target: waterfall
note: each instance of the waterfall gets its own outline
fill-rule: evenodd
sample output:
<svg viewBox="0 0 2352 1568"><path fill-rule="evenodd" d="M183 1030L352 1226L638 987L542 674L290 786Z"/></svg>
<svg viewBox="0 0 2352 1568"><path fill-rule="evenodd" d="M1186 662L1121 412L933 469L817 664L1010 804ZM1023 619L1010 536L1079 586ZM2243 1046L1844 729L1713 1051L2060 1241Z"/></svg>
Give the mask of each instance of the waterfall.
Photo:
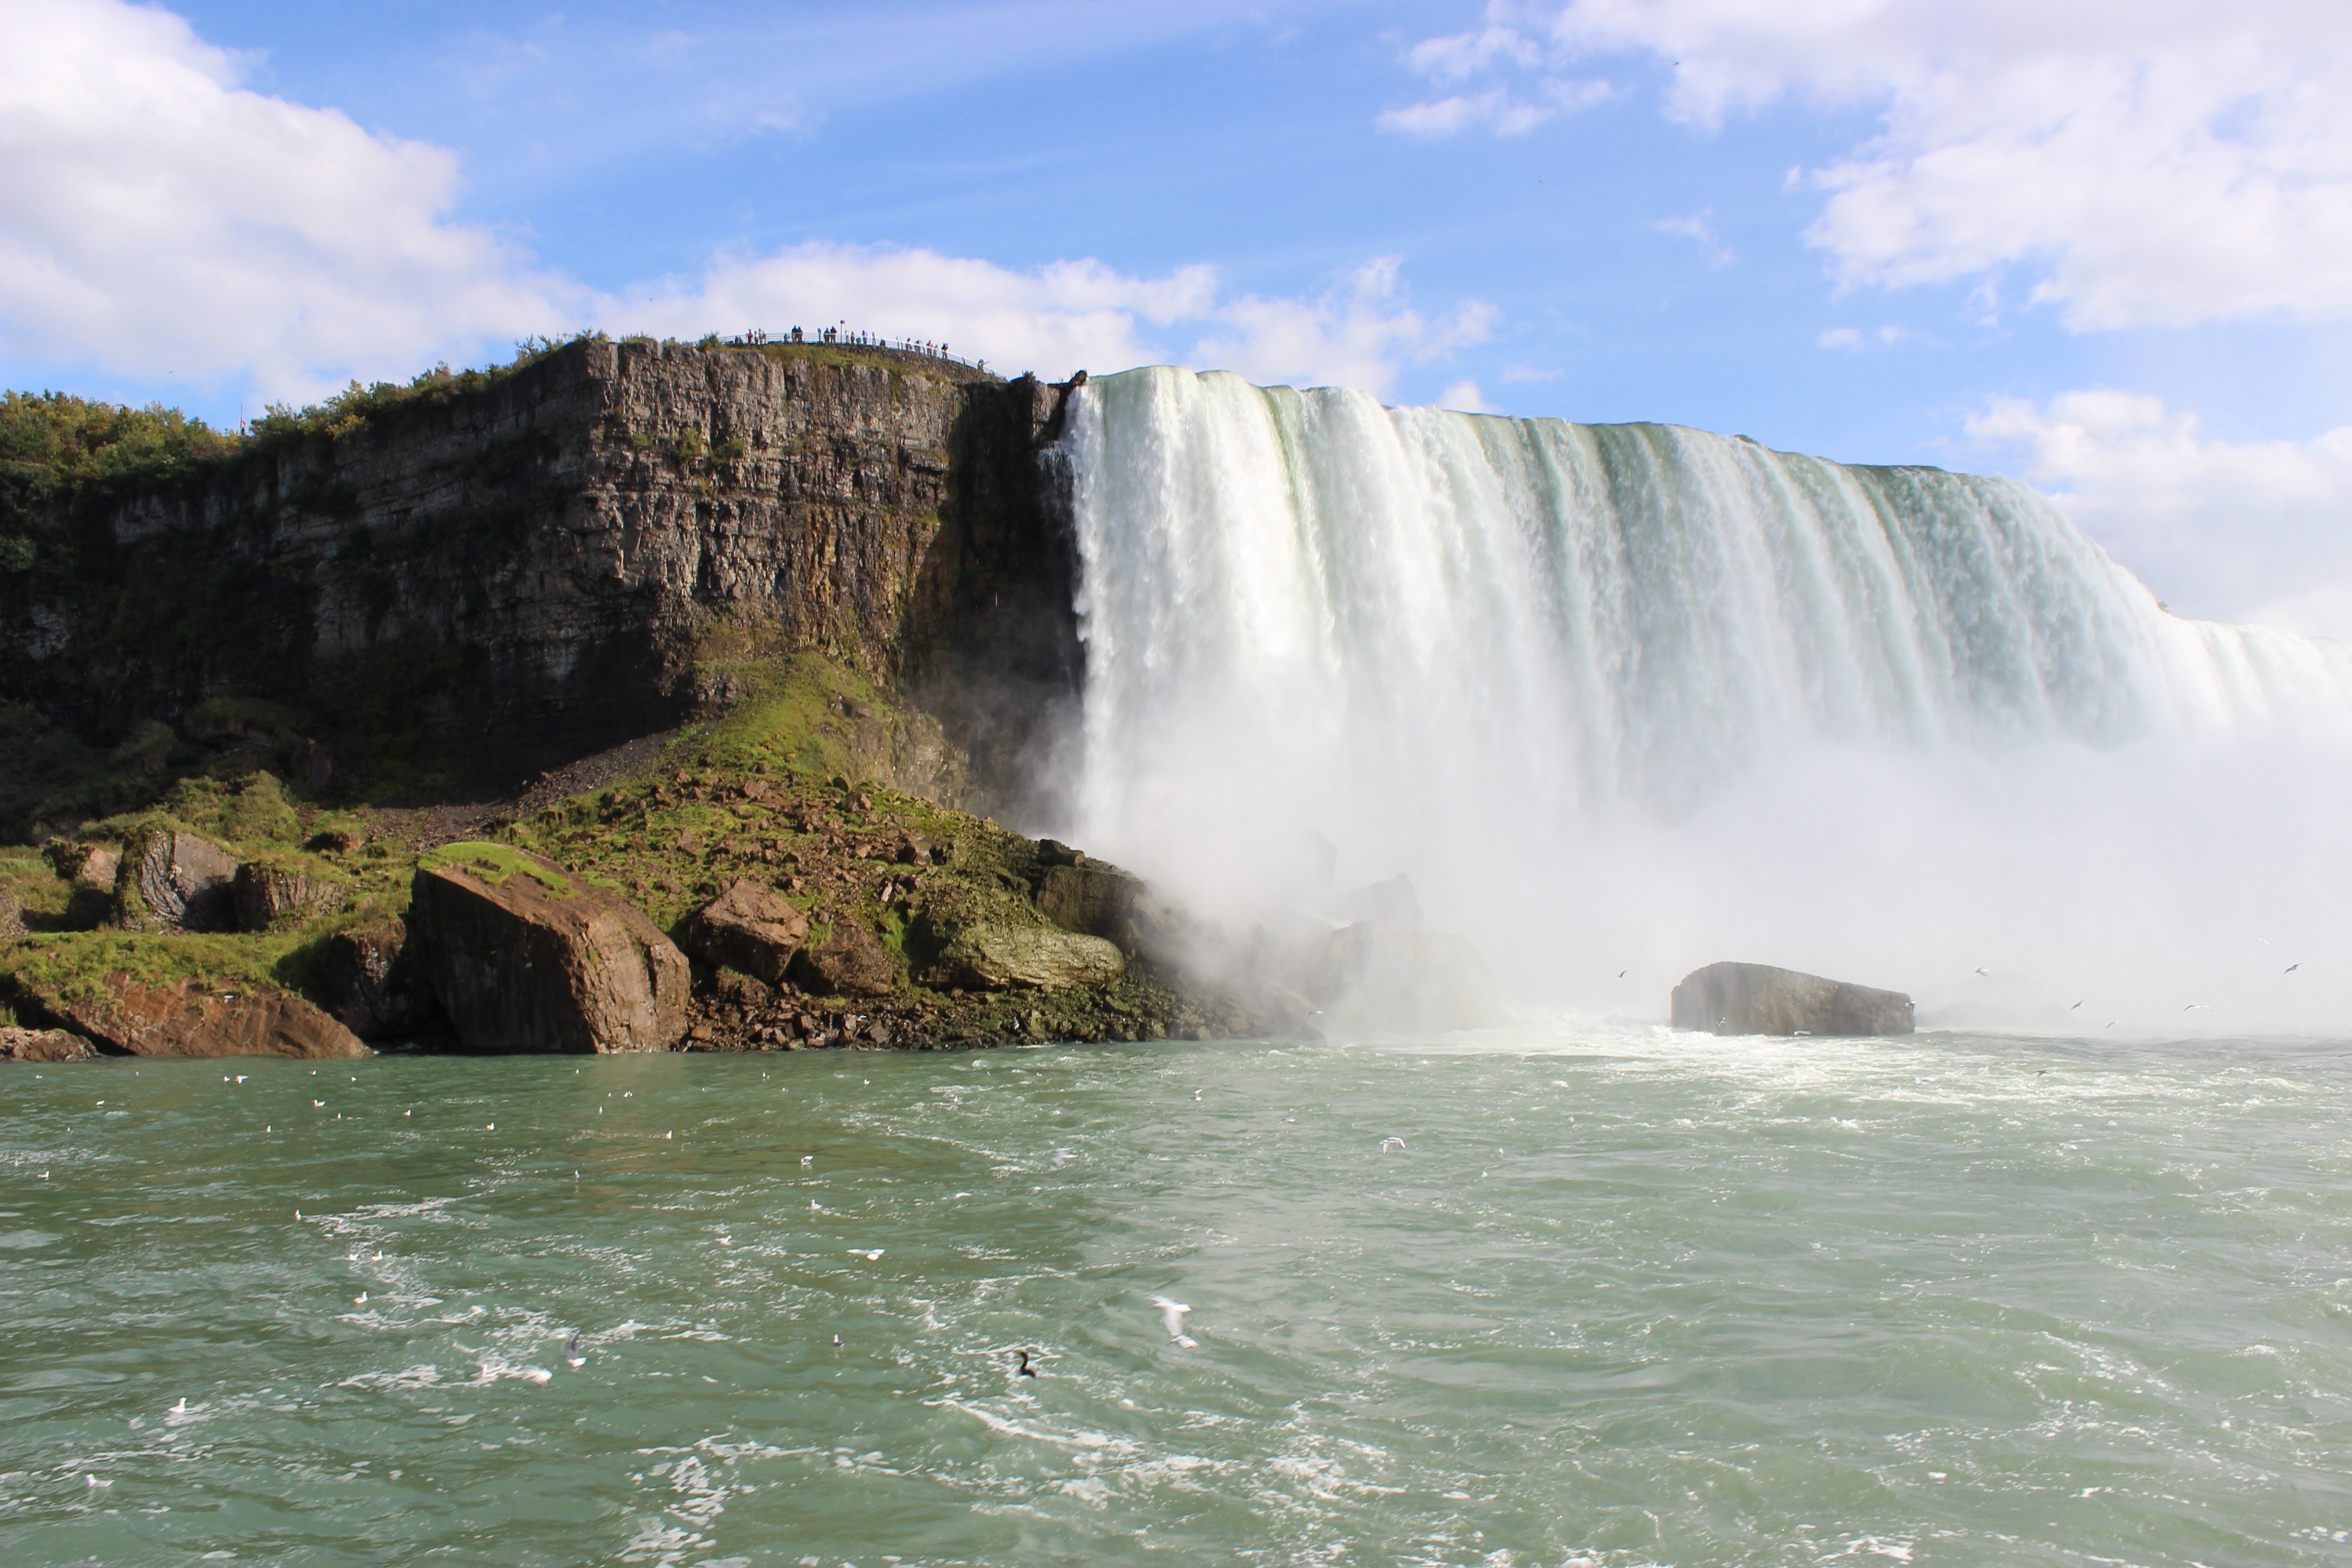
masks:
<svg viewBox="0 0 2352 1568"><path fill-rule="evenodd" d="M1843 961L1968 1016L2033 1016L2094 969L2138 1014L2199 980L2266 1026L2307 1016L2199 953L2233 937L2213 922L2252 917L2315 942L2348 926L2309 882L2315 866L2352 871L2352 845L2331 804L2352 752L2352 650L2336 641L2177 618L2036 493L2010 481L1920 468L1853 468L1672 426L1598 426L1385 406L1358 392L1256 387L1234 375L1153 368L1096 379L1076 393L1060 452L1071 477L1087 681L1071 833L1201 897L1277 897L1313 860L1310 834L1339 847L1343 876L1411 872L1433 912L1488 943L1523 990L1641 1013L1652 998L1611 995L1596 976L1741 956L1822 970ZM2352 997L2314 971L2294 996ZM1943 987L1944 969L1958 971L1991 985Z"/></svg>

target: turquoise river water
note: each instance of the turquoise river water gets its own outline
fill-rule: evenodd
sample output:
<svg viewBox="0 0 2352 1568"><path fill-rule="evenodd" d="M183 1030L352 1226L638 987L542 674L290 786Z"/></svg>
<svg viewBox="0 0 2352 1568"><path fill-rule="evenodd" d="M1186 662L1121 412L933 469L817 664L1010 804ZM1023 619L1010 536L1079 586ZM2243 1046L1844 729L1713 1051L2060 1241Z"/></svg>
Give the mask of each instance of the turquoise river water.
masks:
<svg viewBox="0 0 2352 1568"><path fill-rule="evenodd" d="M109 1064L8 1069L0 1083L0 1557L12 1563L1272 1564L2246 1564L2352 1563L2352 1056L2340 1042L2148 1044L1929 1035L1896 1042L1724 1040L1532 1016L1444 1043L1168 1043L959 1054ZM1150 1295L1189 1302L1192 1350L1171 1343Z"/></svg>

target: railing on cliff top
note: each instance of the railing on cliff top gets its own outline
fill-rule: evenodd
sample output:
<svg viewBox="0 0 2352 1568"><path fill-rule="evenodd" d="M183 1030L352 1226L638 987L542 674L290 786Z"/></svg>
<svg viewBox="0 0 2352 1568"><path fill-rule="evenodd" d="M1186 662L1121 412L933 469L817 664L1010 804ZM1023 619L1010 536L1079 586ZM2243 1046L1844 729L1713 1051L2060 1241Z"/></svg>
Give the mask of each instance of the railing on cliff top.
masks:
<svg viewBox="0 0 2352 1568"><path fill-rule="evenodd" d="M970 360L952 354L945 342L919 340L888 338L840 326L820 329L815 334L804 334L802 328L795 326L785 335L772 338L766 331L757 329L721 341L728 346L756 347L773 342L808 343L833 346L875 348L924 356L985 372L985 360Z"/></svg>

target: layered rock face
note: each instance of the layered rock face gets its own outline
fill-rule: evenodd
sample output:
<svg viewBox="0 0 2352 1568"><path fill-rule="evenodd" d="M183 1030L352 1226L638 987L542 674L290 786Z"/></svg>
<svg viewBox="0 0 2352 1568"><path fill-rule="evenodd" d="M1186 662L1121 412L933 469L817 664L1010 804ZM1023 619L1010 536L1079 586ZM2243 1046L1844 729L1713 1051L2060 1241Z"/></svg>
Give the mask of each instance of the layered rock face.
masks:
<svg viewBox="0 0 2352 1568"><path fill-rule="evenodd" d="M1872 1037L1910 1034L1914 1028L1914 1005L1908 994L1850 984L1762 964L1718 962L1693 973L1673 990L1670 1018L1675 1028L1726 1035L1797 1035Z"/></svg>
<svg viewBox="0 0 2352 1568"><path fill-rule="evenodd" d="M1034 452L1059 413L1060 393L918 356L788 345L709 350L642 341L582 341L470 392L426 393L322 435L281 437L68 529L63 522L45 573L0 580L0 699L25 700L107 744L157 719L193 737L226 698L280 703L316 741L293 760L317 789L343 771L432 763L445 781L514 776L666 725L751 681L780 649L819 648L931 703L953 736L1008 786L1076 688L1068 546L1043 492ZM884 742L920 753L920 737Z"/></svg>

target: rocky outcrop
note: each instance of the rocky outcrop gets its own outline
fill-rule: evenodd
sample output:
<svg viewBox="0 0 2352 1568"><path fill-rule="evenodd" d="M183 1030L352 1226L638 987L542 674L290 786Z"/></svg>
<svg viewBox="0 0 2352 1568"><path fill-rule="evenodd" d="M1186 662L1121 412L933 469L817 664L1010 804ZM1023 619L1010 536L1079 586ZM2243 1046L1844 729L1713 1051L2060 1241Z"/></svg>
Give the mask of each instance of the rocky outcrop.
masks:
<svg viewBox="0 0 2352 1568"><path fill-rule="evenodd" d="M730 881L719 897L688 917L679 929L679 940L688 952L714 966L731 968L773 985L783 984L791 965L807 938L810 927L804 915L776 890L748 879Z"/></svg>
<svg viewBox="0 0 2352 1568"><path fill-rule="evenodd" d="M63 1063L94 1059L99 1054L89 1041L65 1030L0 1027L0 1062Z"/></svg>
<svg viewBox="0 0 2352 1568"><path fill-rule="evenodd" d="M927 981L931 986L994 990L1026 988L1052 990L1101 986L1117 982L1127 967L1120 949L1109 940L1045 926L1006 923L976 923L959 931L942 949Z"/></svg>
<svg viewBox="0 0 2352 1568"><path fill-rule="evenodd" d="M542 860L498 845L457 845L425 858L413 880L408 926L427 985L459 1041L467 1048L486 1051L607 1053L668 1049L684 1031L691 973L686 957L638 910Z"/></svg>
<svg viewBox="0 0 2352 1568"><path fill-rule="evenodd" d="M14 893L6 889L0 887L0 944L22 939L27 934L18 900Z"/></svg>
<svg viewBox="0 0 2352 1568"><path fill-rule="evenodd" d="M237 864L230 892L238 930L261 932L280 921L302 919L333 910L343 902L349 889L341 879L318 867L292 860L249 860Z"/></svg>
<svg viewBox="0 0 2352 1568"><path fill-rule="evenodd" d="M1674 1028L1728 1035L1881 1037L1913 1033L1914 1004L1906 994L1859 985L1767 965L1739 963L1717 963L1691 973L1672 991L1671 1017Z"/></svg>
<svg viewBox="0 0 2352 1568"><path fill-rule="evenodd" d="M1076 863L1049 866L1040 877L1035 900L1038 910L1065 931L1108 941L1129 959L1156 958L1165 962L1174 959L1182 920L1139 878L1116 868L1081 857Z"/></svg>
<svg viewBox="0 0 2352 1568"><path fill-rule="evenodd" d="M900 978L898 965L884 944L855 921L835 921L823 942L802 948L791 965L790 978L804 989L817 995L883 996L898 989Z"/></svg>
<svg viewBox="0 0 2352 1568"><path fill-rule="evenodd" d="M407 939L406 922L396 917L382 917L332 934L325 943L320 988L331 1014L360 1037L370 1042L403 1041L440 1032L440 1014Z"/></svg>
<svg viewBox="0 0 2352 1568"><path fill-rule="evenodd" d="M128 843L119 863L115 884L117 923L129 931L177 930L194 931L225 931L236 929L236 915L232 889L238 864L233 855L198 835L167 826L152 826L138 832Z"/></svg>
<svg viewBox="0 0 2352 1568"><path fill-rule="evenodd" d="M114 975L99 996L45 994L34 988L44 1008L83 1036L117 1053L158 1058L282 1057L312 1059L359 1058L372 1053L350 1030L300 997L267 984L189 979L151 985Z"/></svg>

